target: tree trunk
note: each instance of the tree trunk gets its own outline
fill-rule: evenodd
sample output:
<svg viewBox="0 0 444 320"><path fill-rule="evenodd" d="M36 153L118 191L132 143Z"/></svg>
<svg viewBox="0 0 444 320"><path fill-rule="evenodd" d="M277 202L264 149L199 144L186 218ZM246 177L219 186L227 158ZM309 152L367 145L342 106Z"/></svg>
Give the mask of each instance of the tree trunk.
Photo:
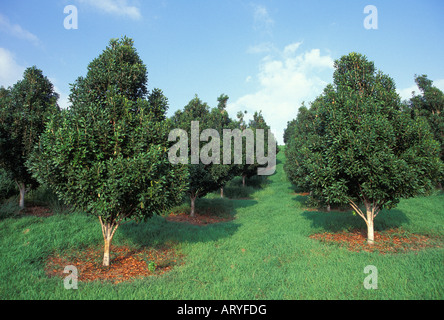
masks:
<svg viewBox="0 0 444 320"><path fill-rule="evenodd" d="M373 245L374 243L374 223L373 219L368 219L367 226L367 241L369 245Z"/></svg>
<svg viewBox="0 0 444 320"><path fill-rule="evenodd" d="M108 267L109 267L110 263L110 254L111 242L115 232L117 229L119 225L117 224L112 223L108 222L103 222L103 221L100 216L99 218L102 228L102 232L104 240L104 251L103 262L103 266Z"/></svg>
<svg viewBox="0 0 444 320"><path fill-rule="evenodd" d="M245 180L246 176L244 175L242 175L242 184L244 188L246 184L245 185Z"/></svg>
<svg viewBox="0 0 444 320"><path fill-rule="evenodd" d="M191 210L190 215L191 217L195 217L195 201L197 196L195 195L190 195L191 206Z"/></svg>
<svg viewBox="0 0 444 320"><path fill-rule="evenodd" d="M110 253L111 239L109 238L105 238L104 241L104 251L103 262L103 266L109 267L110 263Z"/></svg>
<svg viewBox="0 0 444 320"><path fill-rule="evenodd" d="M221 187L220 190L220 194L221 198L224 198L224 187Z"/></svg>
<svg viewBox="0 0 444 320"><path fill-rule="evenodd" d="M16 181L16 183L19 189L20 193L19 205L20 209L24 209L25 207L25 200L26 188L25 184L20 182L20 183Z"/></svg>
<svg viewBox="0 0 444 320"><path fill-rule="evenodd" d="M367 241L368 245L372 246L374 243L374 220L380 211L380 207L372 205L369 201L363 201L366 209L365 215L364 213L359 207L356 203L351 200L349 200L349 202L353 209L357 214L363 218L367 226Z"/></svg>
<svg viewBox="0 0 444 320"><path fill-rule="evenodd" d="M366 202L364 202L366 208L366 212L367 220L366 218L367 230L367 241L368 245L372 246L374 243L374 228L375 208L371 207L370 203Z"/></svg>

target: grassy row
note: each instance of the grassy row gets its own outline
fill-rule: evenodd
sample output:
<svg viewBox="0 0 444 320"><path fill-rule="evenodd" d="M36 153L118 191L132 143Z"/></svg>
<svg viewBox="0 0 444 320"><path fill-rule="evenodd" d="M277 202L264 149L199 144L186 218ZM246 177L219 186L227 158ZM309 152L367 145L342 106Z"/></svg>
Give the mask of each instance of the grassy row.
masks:
<svg viewBox="0 0 444 320"><path fill-rule="evenodd" d="M164 275L149 277L115 285L101 282L80 282L77 290L65 290L61 278L48 278L44 272L45 260L52 253L103 245L99 221L82 213L59 214L47 218L29 217L11 217L0 221L0 298L8 299L229 299L444 299L444 252L441 247L415 252L388 255L364 252L351 252L342 247L326 244L312 239L308 236L317 232L347 230L364 227L364 222L350 212L315 212L304 209L305 197L295 194L282 169L283 153L279 153L277 173L242 193L238 180L225 188L224 193L238 199L218 199L217 193L200 202L201 208L224 212L228 211L237 218L233 221L202 227L166 221L164 217L155 217L146 223L124 225L117 231L113 245L145 246L172 245L184 255L183 263ZM428 197L403 200L395 210L381 212L376 221L377 231L401 226L407 232L423 234L443 239L444 193L438 193ZM363 270L370 264L378 269L378 290L365 290L363 283L367 275Z"/></svg>

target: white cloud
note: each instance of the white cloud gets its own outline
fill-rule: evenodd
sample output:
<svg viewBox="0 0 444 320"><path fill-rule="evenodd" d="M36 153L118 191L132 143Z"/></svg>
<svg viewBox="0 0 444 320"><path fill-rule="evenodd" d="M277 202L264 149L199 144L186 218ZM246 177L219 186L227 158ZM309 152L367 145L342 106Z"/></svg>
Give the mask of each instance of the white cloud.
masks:
<svg viewBox="0 0 444 320"><path fill-rule="evenodd" d="M141 13L139 8L135 6L130 5L127 0L78 0L79 2L87 4L99 10L109 14L127 17L134 20L139 20L141 17Z"/></svg>
<svg viewBox="0 0 444 320"><path fill-rule="evenodd" d="M264 42L256 45L251 46L247 48L247 53L250 54L259 54L268 53L276 51L276 49L272 43L268 42Z"/></svg>
<svg viewBox="0 0 444 320"><path fill-rule="evenodd" d="M412 84L412 85L406 88L401 89L397 89L397 91L401 98L401 101L405 100L409 100L413 96L412 93L413 91L415 95L417 95L421 94L421 92L416 84ZM433 81L432 85L444 92L444 79L438 79L434 80L431 81Z"/></svg>
<svg viewBox="0 0 444 320"><path fill-rule="evenodd" d="M294 54L300 46L303 43L301 42L297 42L286 46L284 49L284 56L290 56Z"/></svg>
<svg viewBox="0 0 444 320"><path fill-rule="evenodd" d="M69 94L67 94L61 90L59 86L58 87L59 82L56 78L50 77L48 77L48 80L52 83L54 87L54 91L58 94L59 94L59 98L57 102L61 109L67 109L71 104L69 101Z"/></svg>
<svg viewBox="0 0 444 320"><path fill-rule="evenodd" d="M40 42L37 36L26 30L21 27L20 25L11 23L8 18L1 14L0 15L0 30L10 35L20 39L26 40L31 42L35 45L39 45Z"/></svg>
<svg viewBox="0 0 444 320"><path fill-rule="evenodd" d="M283 144L283 134L288 122L296 117L298 109L304 100L307 104L321 94L327 83L332 82L331 78L334 62L333 58L327 55L321 55L320 49L313 49L297 55L297 51L300 47L300 43L294 43L287 46L278 53L277 57L266 56L261 62L258 73L255 79L259 82L259 87L256 92L246 94L227 106L228 111L232 114L236 114L239 111L247 110L250 118L255 111L262 110L262 114L274 133L279 144ZM325 71L328 71L329 77L325 76Z"/></svg>
<svg viewBox="0 0 444 320"><path fill-rule="evenodd" d="M401 97L401 101L406 100L408 100L413 97L412 92L415 92L415 95L420 93L418 88L417 85L413 85L409 87L402 89L397 89L397 91L400 97Z"/></svg>
<svg viewBox="0 0 444 320"><path fill-rule="evenodd" d="M54 86L54 91L59 94L59 98L57 102L60 108L64 109L68 109L71 105L71 104L69 101L69 94L63 93L65 92L60 91L58 87Z"/></svg>
<svg viewBox="0 0 444 320"><path fill-rule="evenodd" d="M264 31L270 35L272 31L272 27L274 26L274 20L273 20L268 12L267 8L265 6L261 5L252 4L253 8L254 25L254 29L260 31L258 30Z"/></svg>
<svg viewBox="0 0 444 320"><path fill-rule="evenodd" d="M13 54L9 51L3 48L0 48L0 86L8 87L14 84L23 77L23 75L25 68L17 63Z"/></svg>
<svg viewBox="0 0 444 320"><path fill-rule="evenodd" d="M23 75L26 68L18 64L15 59L13 53L4 48L0 48L0 87L2 86L6 88L11 87L19 81L23 79ZM67 108L70 104L68 100L69 95L60 90L57 84L57 80L54 78L48 78L54 86L54 91L58 93L60 96L58 103L61 108Z"/></svg>
<svg viewBox="0 0 444 320"><path fill-rule="evenodd" d="M439 89L444 92L444 79L438 79L433 81L433 86L437 87Z"/></svg>

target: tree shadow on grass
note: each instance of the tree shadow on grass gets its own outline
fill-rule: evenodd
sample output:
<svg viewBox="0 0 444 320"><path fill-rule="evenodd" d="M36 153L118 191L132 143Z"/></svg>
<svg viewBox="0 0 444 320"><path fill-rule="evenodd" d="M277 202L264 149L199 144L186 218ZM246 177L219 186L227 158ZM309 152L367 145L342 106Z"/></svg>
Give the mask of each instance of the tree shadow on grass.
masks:
<svg viewBox="0 0 444 320"><path fill-rule="evenodd" d="M103 256L103 242L82 248L73 248L61 254L50 255L46 262L45 271L49 277L55 276L64 277L63 272L64 265L73 265L78 267L83 281L110 281L116 283L156 275L160 275L183 263L184 254L181 249L181 244L215 241L232 236L238 229L240 225L234 218L238 209L254 205L258 202L254 200L241 200L207 199L197 207L213 217L220 215L230 215L232 219L224 222L205 225L194 225L189 223L169 221L165 216L155 216L144 222L128 222L120 226L112 243L110 252L111 268L104 268L101 263ZM211 213L211 207L215 208Z"/></svg>
<svg viewBox="0 0 444 320"><path fill-rule="evenodd" d="M254 200L225 200L226 203L230 203L231 207L230 215L234 218L225 222L203 225L195 225L184 222L168 221L166 217L162 216L155 216L145 222L137 223L130 223L122 225L119 230L125 238L130 240L134 245L138 245L144 247L155 247L165 245L173 245L183 243L187 243L208 242L232 236L241 225L235 221L235 217L237 209L254 205L258 202ZM208 203L205 203L206 211L208 208Z"/></svg>
<svg viewBox="0 0 444 320"><path fill-rule="evenodd" d="M310 220L313 228L320 231L333 232L349 231L357 229L362 230L366 230L366 225L364 220L358 215L354 215L352 210L346 211L340 211L332 210L329 212L321 210L323 211L304 211L302 214L306 219ZM374 227L376 231L382 231L399 228L409 223L409 220L403 212L397 209L390 210L382 210L374 220L375 223Z"/></svg>
<svg viewBox="0 0 444 320"><path fill-rule="evenodd" d="M245 178L245 185L242 184L242 177L235 177L224 186L224 198L231 199L251 199L254 193L267 187L271 183L267 176L256 176ZM220 192L218 191L206 196L212 198L220 198Z"/></svg>
<svg viewBox="0 0 444 320"><path fill-rule="evenodd" d="M337 210L333 209L330 212L323 208L307 208L305 204L308 197L307 196L298 194L292 199L300 203L302 208L306 208L302 214L307 219L311 221L312 228L319 231L334 232L349 231L357 229L364 230L367 228L364 220L349 207L346 206ZM383 231L398 228L410 223L409 218L400 210L395 208L395 209L388 210L384 209L380 211L374 221L374 225L375 231Z"/></svg>

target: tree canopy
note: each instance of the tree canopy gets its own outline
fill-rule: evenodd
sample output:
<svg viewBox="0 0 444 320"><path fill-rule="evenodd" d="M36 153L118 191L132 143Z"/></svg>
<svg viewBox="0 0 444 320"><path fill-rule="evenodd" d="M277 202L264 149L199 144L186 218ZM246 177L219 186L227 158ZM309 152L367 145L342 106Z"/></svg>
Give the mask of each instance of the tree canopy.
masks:
<svg viewBox="0 0 444 320"><path fill-rule="evenodd" d="M11 87L7 89L1 87L0 96L0 165L15 181L20 191L20 207L24 208L24 199L26 190L30 188L35 188L38 184L29 171L25 164L30 156L39 140L40 134L43 132L48 116L53 115L59 112L59 108L57 104L58 94L55 93L53 85L38 67L33 66L24 71L23 79L19 81Z"/></svg>
<svg viewBox="0 0 444 320"><path fill-rule="evenodd" d="M434 82L428 79L427 75L421 75L419 76L415 76L415 81L420 91L420 94L414 95L407 103L407 110L413 118L420 117L424 118L429 125L434 137L434 139L440 143L440 159L444 162L444 118L443 114L444 110L444 93L432 84ZM444 181L444 177L440 177L441 188Z"/></svg>
<svg viewBox="0 0 444 320"><path fill-rule="evenodd" d="M52 186L59 197L69 204L99 218L105 243L104 266L109 265L109 247L113 236L120 224L127 220L141 221L155 214L159 214L182 201L183 193L187 185L187 171L182 165L172 166L168 159L168 134L170 127L166 119L167 99L160 90L156 89L149 93L147 89L147 71L136 50L131 39L124 37L120 39L113 39L101 55L89 64L86 77L79 77L72 86L70 98L73 107L51 118L41 138L39 152L28 162L36 178Z"/></svg>
<svg viewBox="0 0 444 320"><path fill-rule="evenodd" d="M189 171L188 195L191 203L191 216L195 216L195 200L221 188L234 177L234 167L230 164L223 164L223 140L221 139L224 128L229 128L232 121L225 110L228 97L224 95L220 95L218 107L212 109L196 95L182 110L177 110L172 119L172 125L174 129L183 130L186 134L186 157L185 161ZM203 139L202 133L208 130L214 130L215 136L210 136L206 139ZM210 161L201 161L203 157ZM188 137L192 140L188 144ZM213 151L218 151L214 155Z"/></svg>
<svg viewBox="0 0 444 320"><path fill-rule="evenodd" d="M270 128L262 114L262 111L255 111L252 119L248 123L246 127L241 125L241 129L243 127L252 131L253 135L253 139L255 142L257 144L258 129L263 130L264 134L264 142L263 149L266 153L269 149L269 141L273 141L275 149L275 153L274 156L280 151L273 136L271 140L268 137ZM246 186L246 178L250 178L258 174L258 168L262 167L258 160L257 153L258 152L254 153L252 161L248 161L248 157L247 140L243 145L243 156L242 163L240 166L240 174L242 177L243 185ZM256 146L256 152L257 150L257 145Z"/></svg>
<svg viewBox="0 0 444 320"><path fill-rule="evenodd" d="M296 120L296 128L292 134L287 153L290 163L286 168L291 180L299 186L309 189L314 197L320 198L322 202L329 204L350 204L354 211L362 217L367 224L369 244L374 242L373 221L382 208L394 208L401 198L406 198L425 193L433 188L433 183L443 167L439 157L439 144L434 139L426 122L419 118L413 119L402 111L400 99L395 89L395 85L392 79L375 68L374 64L361 54L351 53L335 61L334 82L326 87L322 95L316 99L309 110L302 108ZM360 204L364 205L365 209L361 209Z"/></svg>

